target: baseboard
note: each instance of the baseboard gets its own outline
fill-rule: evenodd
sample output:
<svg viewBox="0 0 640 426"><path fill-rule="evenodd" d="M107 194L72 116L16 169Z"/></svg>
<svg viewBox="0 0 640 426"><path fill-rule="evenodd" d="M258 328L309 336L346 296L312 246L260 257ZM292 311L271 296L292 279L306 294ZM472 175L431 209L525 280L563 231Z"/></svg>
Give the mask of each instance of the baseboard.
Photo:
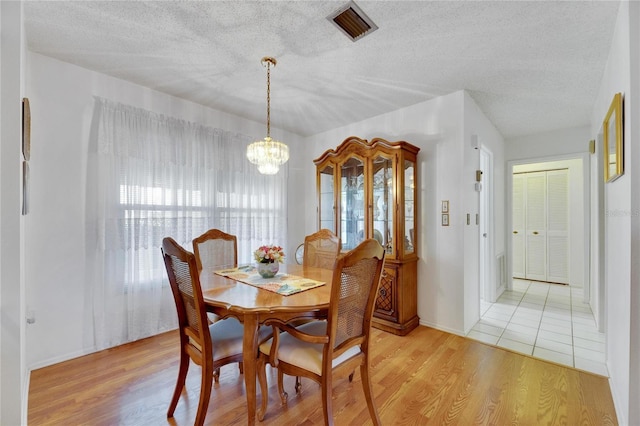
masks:
<svg viewBox="0 0 640 426"><path fill-rule="evenodd" d="M608 374L610 375L608 382L610 390L612 395L613 402L616 413L617 419L619 425L628 425L627 420L628 411L626 412L622 411L621 408L626 406L625 402L621 398L617 391L617 387L613 386L613 381L611 377L611 373ZM607 363L607 367L610 372L612 371L610 367L609 363Z"/></svg>
<svg viewBox="0 0 640 426"><path fill-rule="evenodd" d="M30 382L30 378L31 370L27 369L24 380L25 380L22 387L23 391L22 399L21 404L21 425L27 425L28 415L28 405Z"/></svg>
<svg viewBox="0 0 640 426"><path fill-rule="evenodd" d="M449 329L451 328L441 326L437 324L426 321L422 319L421 318L419 324L425 326L432 328L452 334L458 335L464 337L465 335L464 333L459 330Z"/></svg>
<svg viewBox="0 0 640 426"><path fill-rule="evenodd" d="M35 370L53 365L62 362L66 361L83 356L96 352L98 350L94 347L92 348L88 348L78 351L69 353L59 356L36 362L28 367L29 371Z"/></svg>
<svg viewBox="0 0 640 426"><path fill-rule="evenodd" d="M506 285L502 284L496 290L495 299L497 300L506 290Z"/></svg>

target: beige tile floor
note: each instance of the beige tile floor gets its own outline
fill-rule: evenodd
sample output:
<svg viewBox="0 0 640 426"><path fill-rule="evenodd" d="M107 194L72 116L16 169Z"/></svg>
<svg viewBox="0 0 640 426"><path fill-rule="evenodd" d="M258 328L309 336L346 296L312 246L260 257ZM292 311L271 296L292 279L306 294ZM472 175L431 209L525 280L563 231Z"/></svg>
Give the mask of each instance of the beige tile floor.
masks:
<svg viewBox="0 0 640 426"><path fill-rule="evenodd" d="M481 303L481 319L468 334L467 337L493 345L590 372L609 377L605 361L605 339L603 333L598 332L593 314L588 304L582 303L582 288L524 280L514 279L513 290L505 291L495 303Z"/></svg>

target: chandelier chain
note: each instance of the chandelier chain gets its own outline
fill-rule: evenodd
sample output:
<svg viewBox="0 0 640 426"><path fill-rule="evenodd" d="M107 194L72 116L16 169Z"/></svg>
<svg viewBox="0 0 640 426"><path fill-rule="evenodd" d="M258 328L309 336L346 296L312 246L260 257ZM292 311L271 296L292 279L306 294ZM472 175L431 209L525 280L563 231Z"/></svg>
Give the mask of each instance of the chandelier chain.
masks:
<svg viewBox="0 0 640 426"><path fill-rule="evenodd" d="M270 137L270 68L271 62L267 60L267 137Z"/></svg>
<svg viewBox="0 0 640 426"><path fill-rule="evenodd" d="M247 159L252 163L258 165L258 171L263 174L272 175L278 172L280 166L288 161L289 157L289 149L287 145L279 141L273 140L270 136L270 69L271 65L276 66L276 59L272 57L263 57L262 62L263 66L267 65L267 136L262 140L251 143L247 148Z"/></svg>

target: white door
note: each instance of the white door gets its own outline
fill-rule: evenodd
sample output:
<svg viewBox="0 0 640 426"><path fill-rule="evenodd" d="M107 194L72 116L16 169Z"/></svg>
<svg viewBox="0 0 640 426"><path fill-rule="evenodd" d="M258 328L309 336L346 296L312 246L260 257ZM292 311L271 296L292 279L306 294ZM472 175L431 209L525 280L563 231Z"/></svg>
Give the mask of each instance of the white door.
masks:
<svg viewBox="0 0 640 426"><path fill-rule="evenodd" d="M546 281L546 212L547 208L546 195L546 172L533 172L526 175L525 187L526 201L525 258L525 275L527 279L539 280Z"/></svg>
<svg viewBox="0 0 640 426"><path fill-rule="evenodd" d="M556 170L547 172L547 277L546 281L569 284L569 268L568 264L569 254L569 205L568 170Z"/></svg>
<svg viewBox="0 0 640 426"><path fill-rule="evenodd" d="M525 196L524 189L525 177L521 174L515 174L513 178L512 217L512 223L513 227L512 234L512 273L514 278L525 278Z"/></svg>
<svg viewBox="0 0 640 426"><path fill-rule="evenodd" d="M567 169L554 170L513 174L512 219L513 277L569 284L569 177Z"/></svg>
<svg viewBox="0 0 640 426"><path fill-rule="evenodd" d="M480 275L480 297L487 302L494 302L495 300L497 289L501 282L495 278L496 273L495 268L494 251L493 196L493 160L492 153L482 145L480 151L480 170L482 171L479 207Z"/></svg>

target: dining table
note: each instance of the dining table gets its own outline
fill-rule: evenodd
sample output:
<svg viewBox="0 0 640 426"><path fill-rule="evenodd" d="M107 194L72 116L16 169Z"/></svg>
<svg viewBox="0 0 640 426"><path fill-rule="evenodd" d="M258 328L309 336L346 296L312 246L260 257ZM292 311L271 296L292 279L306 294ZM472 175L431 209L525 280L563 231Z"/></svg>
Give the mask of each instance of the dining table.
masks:
<svg viewBox="0 0 640 426"><path fill-rule="evenodd" d="M324 285L289 295L280 294L238 281L232 278L217 274L214 267L203 269L199 275L206 309L222 318L236 317L244 325L243 344L243 365L247 403L248 425L254 425L256 417L256 387L258 347L258 330L261 325L273 323L285 323L293 320L307 318L326 319L328 313L333 275L332 270L293 264L281 264L278 274L274 279L286 274L324 282Z"/></svg>

